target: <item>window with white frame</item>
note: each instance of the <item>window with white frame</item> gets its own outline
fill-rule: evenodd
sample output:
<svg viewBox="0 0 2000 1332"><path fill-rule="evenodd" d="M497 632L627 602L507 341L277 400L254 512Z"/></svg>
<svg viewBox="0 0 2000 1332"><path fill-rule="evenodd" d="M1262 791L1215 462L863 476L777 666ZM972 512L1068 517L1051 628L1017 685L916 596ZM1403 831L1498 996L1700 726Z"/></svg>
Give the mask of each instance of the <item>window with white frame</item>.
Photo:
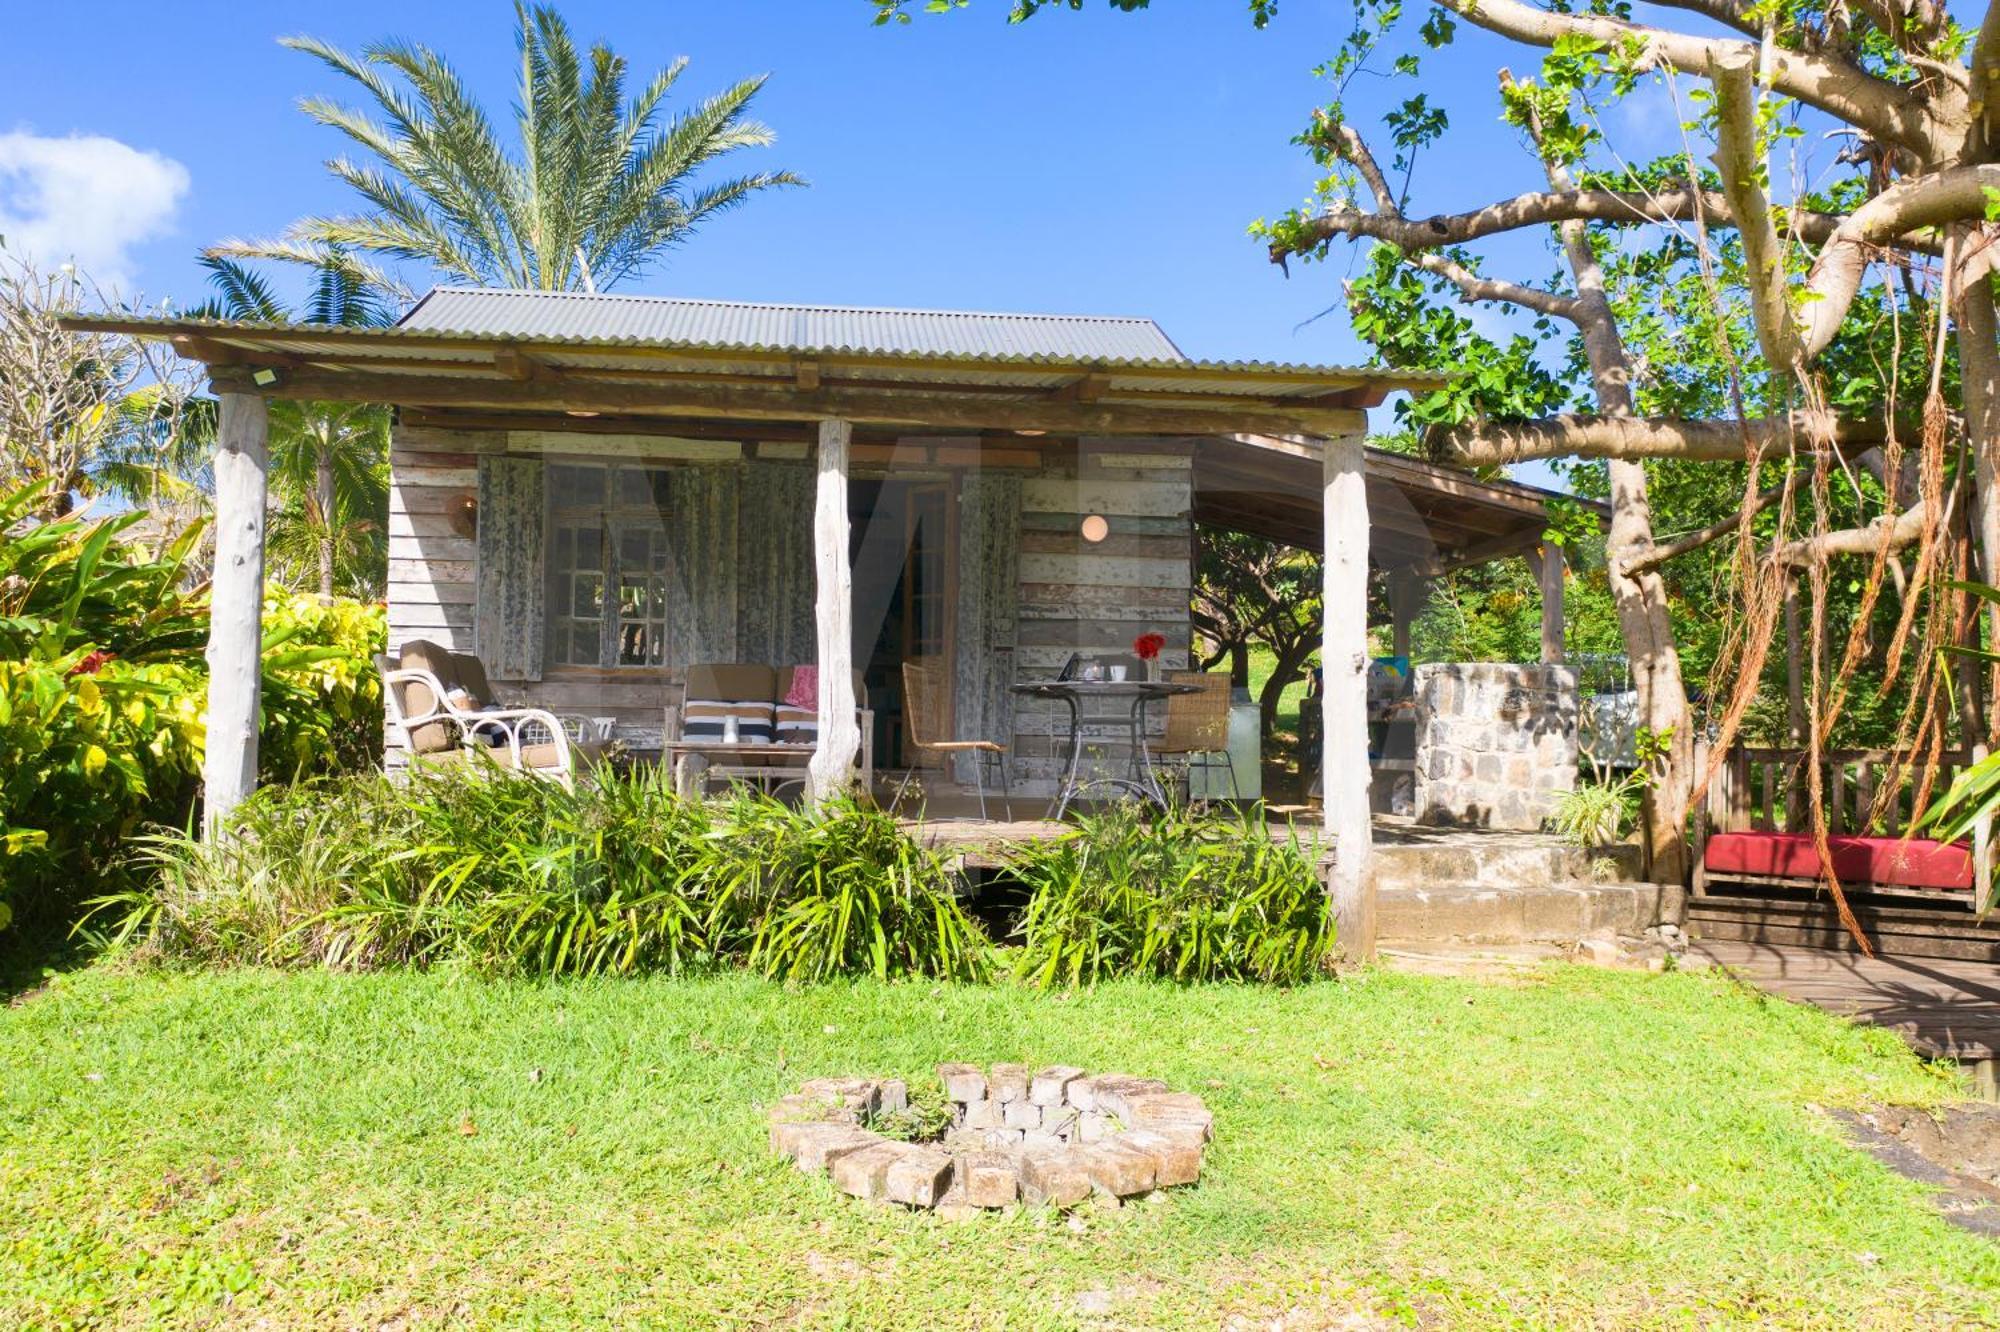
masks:
<svg viewBox="0 0 2000 1332"><path fill-rule="evenodd" d="M670 555L666 538L669 474L664 469L586 464L552 464L547 468L548 532L546 643L548 661L556 665L607 667L658 667L665 661Z"/></svg>

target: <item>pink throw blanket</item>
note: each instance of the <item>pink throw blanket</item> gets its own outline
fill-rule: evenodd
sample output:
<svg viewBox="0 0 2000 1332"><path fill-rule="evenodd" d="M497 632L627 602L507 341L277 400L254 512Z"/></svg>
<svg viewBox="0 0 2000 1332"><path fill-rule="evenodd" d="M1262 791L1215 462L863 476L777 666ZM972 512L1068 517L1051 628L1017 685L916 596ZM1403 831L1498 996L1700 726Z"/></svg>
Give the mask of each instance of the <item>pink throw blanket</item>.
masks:
<svg viewBox="0 0 2000 1332"><path fill-rule="evenodd" d="M800 665L793 668L789 690L783 701L787 706L816 711L818 707L818 667L814 665Z"/></svg>

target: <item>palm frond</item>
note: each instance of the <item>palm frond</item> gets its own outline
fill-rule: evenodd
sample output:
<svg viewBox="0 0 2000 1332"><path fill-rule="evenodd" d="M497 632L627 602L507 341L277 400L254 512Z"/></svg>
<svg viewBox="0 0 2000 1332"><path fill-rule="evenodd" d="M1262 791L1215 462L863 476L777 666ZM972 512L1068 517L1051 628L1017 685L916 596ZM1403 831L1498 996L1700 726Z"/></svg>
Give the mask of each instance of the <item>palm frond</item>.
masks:
<svg viewBox="0 0 2000 1332"><path fill-rule="evenodd" d="M290 229L283 244L302 249L328 246L427 264L468 281L565 290L581 283L580 252L600 286L612 286L654 262L702 220L769 188L804 183L787 171L748 174L697 188L692 177L726 154L772 143L772 131L742 115L765 77L741 81L660 127L662 110L688 62L678 58L627 101L628 62L602 43L583 53L559 12L516 0L518 157L502 145L488 117L448 61L427 46L401 41L376 42L355 54L313 37L286 38L284 44L316 59L366 93L369 112L316 96L300 103L307 114L378 159L370 166L335 157L328 171L359 194L368 207L358 214L308 217ZM342 315L359 289L331 283L316 308ZM259 255L275 258L278 248L265 242Z"/></svg>
<svg viewBox="0 0 2000 1332"><path fill-rule="evenodd" d="M210 283L220 293L226 318L276 323L284 318L284 306L267 278L234 259L207 252L198 261L210 276Z"/></svg>

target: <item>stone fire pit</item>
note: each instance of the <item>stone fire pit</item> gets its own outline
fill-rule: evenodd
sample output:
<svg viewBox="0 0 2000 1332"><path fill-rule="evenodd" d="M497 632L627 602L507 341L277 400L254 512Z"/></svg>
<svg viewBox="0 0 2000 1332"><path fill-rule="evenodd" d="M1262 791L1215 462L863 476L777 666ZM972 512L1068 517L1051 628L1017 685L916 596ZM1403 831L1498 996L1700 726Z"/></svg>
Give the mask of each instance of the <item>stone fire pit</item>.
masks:
<svg viewBox="0 0 2000 1332"><path fill-rule="evenodd" d="M1204 1143L1212 1136L1212 1116L1198 1096L1173 1091L1158 1080L1055 1066L1032 1073L1023 1065L995 1064L988 1073L973 1064L949 1063L937 1067L949 1109L949 1123L928 1140L908 1141L876 1131L909 1120L908 1086L900 1079L824 1078L811 1080L770 1108L770 1147L805 1172L827 1171L835 1187L855 1197L925 1208L1002 1208L1020 1203L1072 1205L1095 1193L1121 1199L1198 1180Z"/></svg>

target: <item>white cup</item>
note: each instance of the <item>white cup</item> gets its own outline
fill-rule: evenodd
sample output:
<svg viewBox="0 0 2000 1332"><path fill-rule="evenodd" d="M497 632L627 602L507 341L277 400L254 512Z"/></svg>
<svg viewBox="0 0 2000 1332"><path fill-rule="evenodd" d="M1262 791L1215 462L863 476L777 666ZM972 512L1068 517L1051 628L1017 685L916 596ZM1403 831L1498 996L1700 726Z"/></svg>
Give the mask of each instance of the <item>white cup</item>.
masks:
<svg viewBox="0 0 2000 1332"><path fill-rule="evenodd" d="M1127 675L1127 666L1120 664L1113 664L1109 668L1111 682L1124 682Z"/></svg>

